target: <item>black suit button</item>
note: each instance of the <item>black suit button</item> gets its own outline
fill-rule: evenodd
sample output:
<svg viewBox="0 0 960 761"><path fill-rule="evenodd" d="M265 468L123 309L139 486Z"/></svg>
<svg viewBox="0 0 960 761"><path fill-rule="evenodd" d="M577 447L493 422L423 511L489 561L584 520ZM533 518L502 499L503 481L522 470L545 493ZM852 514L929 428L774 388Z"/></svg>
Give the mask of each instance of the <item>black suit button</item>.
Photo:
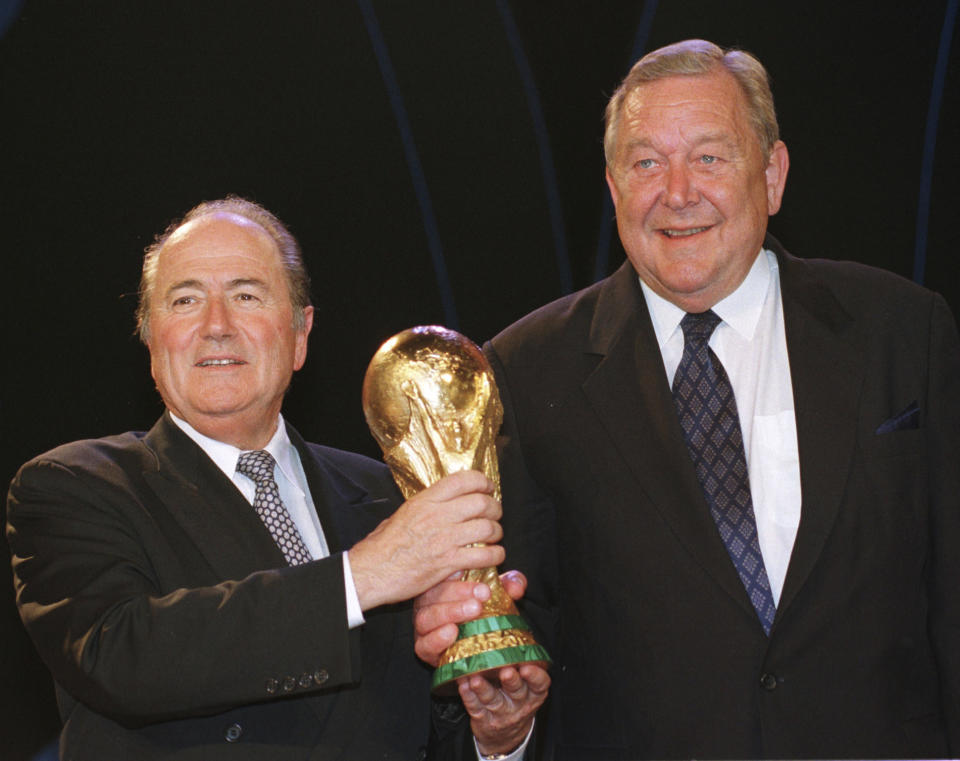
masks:
<svg viewBox="0 0 960 761"><path fill-rule="evenodd" d="M768 691L772 691L777 687L778 681L775 675L768 673L764 673L760 679L760 683L763 688Z"/></svg>
<svg viewBox="0 0 960 761"><path fill-rule="evenodd" d="M276 693L279 687L279 683L278 680L272 678L267 680L266 685L266 690L268 694L272 695Z"/></svg>
<svg viewBox="0 0 960 761"><path fill-rule="evenodd" d="M242 725L235 723L227 727L224 733L224 737L227 742L233 743L240 739L243 732Z"/></svg>
<svg viewBox="0 0 960 761"><path fill-rule="evenodd" d="M315 671L313 675L313 680L317 686L321 686L327 682L329 678L329 672L325 669L320 669Z"/></svg>
<svg viewBox="0 0 960 761"><path fill-rule="evenodd" d="M302 689L306 689L312 686L313 682L312 674L307 673L303 673L299 680L299 685Z"/></svg>
<svg viewBox="0 0 960 761"><path fill-rule="evenodd" d="M289 692L293 691L296 686L297 680L293 676L288 676L283 679L282 688L283 692Z"/></svg>

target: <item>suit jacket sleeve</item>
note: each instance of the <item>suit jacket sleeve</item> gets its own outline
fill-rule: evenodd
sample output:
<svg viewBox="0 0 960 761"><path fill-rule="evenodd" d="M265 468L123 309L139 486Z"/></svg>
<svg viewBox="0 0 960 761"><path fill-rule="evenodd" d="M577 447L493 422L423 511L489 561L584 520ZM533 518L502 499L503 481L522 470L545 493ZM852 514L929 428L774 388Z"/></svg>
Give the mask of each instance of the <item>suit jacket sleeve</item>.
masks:
<svg viewBox="0 0 960 761"><path fill-rule="evenodd" d="M118 461L141 444L126 440L69 445L24 466L11 486L8 509L8 539L12 550L17 599L24 624L57 682L74 700L127 725L212 713L234 706L347 683L355 678L345 607L340 555L297 567L259 567L252 561L247 573L228 578L210 566L203 555L142 481L135 468L124 468Z"/></svg>

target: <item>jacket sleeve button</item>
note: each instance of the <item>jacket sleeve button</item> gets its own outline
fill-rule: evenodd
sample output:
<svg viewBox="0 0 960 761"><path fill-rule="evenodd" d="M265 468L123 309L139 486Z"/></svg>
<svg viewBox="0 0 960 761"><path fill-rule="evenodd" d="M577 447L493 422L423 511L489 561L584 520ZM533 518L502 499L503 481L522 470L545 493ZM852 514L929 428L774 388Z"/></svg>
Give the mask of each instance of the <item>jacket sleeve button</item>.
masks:
<svg viewBox="0 0 960 761"><path fill-rule="evenodd" d="M276 694L279 687L278 680L271 678L266 681L265 689L267 693L271 695Z"/></svg>
<svg viewBox="0 0 960 761"><path fill-rule="evenodd" d="M321 686L327 682L329 678L329 672L325 669L320 669L315 671L313 675L313 680L317 686Z"/></svg>
<svg viewBox="0 0 960 761"><path fill-rule="evenodd" d="M312 686L313 682L312 674L307 673L303 673L299 680L299 685L302 689L306 689Z"/></svg>
<svg viewBox="0 0 960 761"><path fill-rule="evenodd" d="M243 732L242 725L235 723L227 727L224 733L224 737L226 741L232 743L239 740Z"/></svg>
<svg viewBox="0 0 960 761"><path fill-rule="evenodd" d="M764 690L771 691L777 687L778 682L776 676L770 673L765 673L761 676L760 683Z"/></svg>
<svg viewBox="0 0 960 761"><path fill-rule="evenodd" d="M283 692L291 692L296 687L297 681L294 677L288 676L283 679L282 688Z"/></svg>

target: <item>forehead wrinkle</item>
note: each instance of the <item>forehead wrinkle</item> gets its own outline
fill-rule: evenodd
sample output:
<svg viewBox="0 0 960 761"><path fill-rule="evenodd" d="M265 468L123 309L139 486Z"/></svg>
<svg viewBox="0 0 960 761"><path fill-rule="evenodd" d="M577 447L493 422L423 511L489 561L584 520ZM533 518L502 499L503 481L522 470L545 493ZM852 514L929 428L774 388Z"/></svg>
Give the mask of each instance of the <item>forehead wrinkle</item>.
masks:
<svg viewBox="0 0 960 761"><path fill-rule="evenodd" d="M738 145L738 140L727 132L723 130L717 130L704 133L685 140L691 147L697 147L706 143L720 143L732 147ZM627 141L624 147L626 151L630 151L640 148L648 148L657 149L654 141L645 137L638 137Z"/></svg>
<svg viewBox="0 0 960 761"><path fill-rule="evenodd" d="M227 290L231 290L244 287L258 287L264 289L269 289L267 282L259 278L249 277L233 278L226 285Z"/></svg>
<svg viewBox="0 0 960 761"><path fill-rule="evenodd" d="M241 277L232 279L226 283L225 290L234 290L238 288L251 287L255 287L268 290L269 286L265 281L259 278L247 277ZM196 278L188 278L171 284L167 290L168 294L179 290L190 289L206 290L207 286L204 282Z"/></svg>
<svg viewBox="0 0 960 761"><path fill-rule="evenodd" d="M167 295L168 294L178 290L189 289L203 289L203 283L199 280L195 278L188 278L171 284L166 290Z"/></svg>

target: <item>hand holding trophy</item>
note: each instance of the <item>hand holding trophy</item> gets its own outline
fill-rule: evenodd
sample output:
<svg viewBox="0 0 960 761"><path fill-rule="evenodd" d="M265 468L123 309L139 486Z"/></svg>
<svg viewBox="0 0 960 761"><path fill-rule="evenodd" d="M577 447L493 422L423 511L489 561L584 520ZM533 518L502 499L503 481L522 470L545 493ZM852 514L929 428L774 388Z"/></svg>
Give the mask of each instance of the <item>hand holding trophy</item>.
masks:
<svg viewBox="0 0 960 761"><path fill-rule="evenodd" d="M484 473L496 486L495 497L501 499L495 439L504 415L492 370L478 347L459 333L437 326L423 326L408 329L387 340L374 355L366 372L363 387L363 406L366 420L402 493L408 499L444 476L467 468ZM484 582L492 591L479 618L460 625L459 639L445 652L433 677L433 690L447 691L458 677L525 662L550 663L549 655L535 640L500 581L496 567L463 572L463 580Z"/></svg>

